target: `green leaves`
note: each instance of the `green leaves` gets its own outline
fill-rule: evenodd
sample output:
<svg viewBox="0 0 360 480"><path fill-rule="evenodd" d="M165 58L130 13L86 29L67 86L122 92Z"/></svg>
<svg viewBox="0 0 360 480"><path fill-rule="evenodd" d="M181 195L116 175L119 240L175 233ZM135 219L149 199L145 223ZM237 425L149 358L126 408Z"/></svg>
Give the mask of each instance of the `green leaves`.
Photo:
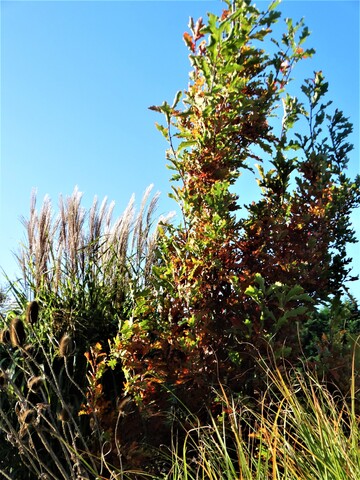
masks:
<svg viewBox="0 0 360 480"><path fill-rule="evenodd" d="M272 12L274 10L280 5L281 1L282 0L273 0L270 4L268 8L269 12ZM280 12L276 12L279 16L281 15Z"/></svg>
<svg viewBox="0 0 360 480"><path fill-rule="evenodd" d="M336 109L333 117L327 116L327 119L330 120L329 130L331 142L331 146L329 148L329 152L333 160L336 164L339 170L346 168L348 161L348 153L353 149L353 145L346 141L348 137L353 131L353 125L349 121L349 119L344 116L342 112Z"/></svg>
<svg viewBox="0 0 360 480"><path fill-rule="evenodd" d="M255 284L248 286L244 293L254 301L260 308L262 321L270 320L272 325L268 323L262 328L269 328L268 333L277 333L282 327L288 323L289 319L297 319L299 322L303 317L311 308L313 301L300 285L295 285L292 287L285 285L280 282L277 282L267 287L264 279L258 272L254 277Z"/></svg>
<svg viewBox="0 0 360 480"><path fill-rule="evenodd" d="M288 94L286 94L285 98L282 99L284 112L283 117L282 124L283 132L288 131L286 130L292 129L297 122L300 114L306 114L304 108L303 104L299 101L297 97L293 97Z"/></svg>
<svg viewBox="0 0 360 480"><path fill-rule="evenodd" d="M160 124L156 122L155 123L156 128L160 131L167 140L169 139L169 129Z"/></svg>
<svg viewBox="0 0 360 480"><path fill-rule="evenodd" d="M302 92L305 94L309 101L311 109L314 109L317 105L320 99L327 93L328 89L328 82L326 82L324 77L321 71L317 71L319 72L314 72L314 78L305 80L305 84L301 88Z"/></svg>

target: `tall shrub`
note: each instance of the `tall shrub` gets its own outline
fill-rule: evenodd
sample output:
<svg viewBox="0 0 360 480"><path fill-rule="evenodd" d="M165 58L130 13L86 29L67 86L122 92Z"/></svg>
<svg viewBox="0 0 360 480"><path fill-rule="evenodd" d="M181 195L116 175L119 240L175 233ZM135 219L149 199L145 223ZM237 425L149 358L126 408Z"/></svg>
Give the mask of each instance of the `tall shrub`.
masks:
<svg viewBox="0 0 360 480"><path fill-rule="evenodd" d="M314 50L303 47L309 32L303 21L295 23L286 18L286 31L276 39L271 31L281 15L276 9L278 2L274 2L262 13L248 0L226 1L226 7L220 16L208 14L208 21L190 19L189 31L184 34L192 69L188 89L177 93L173 102L149 108L165 115L165 125L156 125L170 144L166 156L173 172L172 196L180 205L183 215L183 224L166 232L160 239L159 264L153 268L152 288L139 295L133 317L123 327L113 349L113 355L121 357L128 380L127 388L145 404L163 406L169 391L193 410L199 409L216 383L228 384L233 390L252 394L261 387L260 374L254 372L255 358L272 350L278 359L296 361L299 354L298 332L308 315L319 303L341 295L344 283L350 277L349 260L346 255L346 244L355 240L349 217L352 210L360 204L360 178L353 180L346 176L348 154L352 147L347 141L353 127L338 109L331 113L325 97L328 87L322 72L317 72L301 86L300 98L288 95L287 91L295 65L313 55ZM245 206L235 193L241 186L241 174L248 170L257 177L261 199Z"/></svg>

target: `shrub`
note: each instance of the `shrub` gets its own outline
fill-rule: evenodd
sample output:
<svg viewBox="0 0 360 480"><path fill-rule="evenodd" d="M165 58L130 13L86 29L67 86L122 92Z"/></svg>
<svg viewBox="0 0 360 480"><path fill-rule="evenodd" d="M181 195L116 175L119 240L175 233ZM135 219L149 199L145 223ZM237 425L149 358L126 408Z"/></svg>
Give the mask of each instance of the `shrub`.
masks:
<svg viewBox="0 0 360 480"><path fill-rule="evenodd" d="M296 365L301 354L299 335L308 319L322 303L339 301L349 272L346 243L356 241L350 222L350 211L360 204L360 176L353 181L345 175L349 154L352 148L347 139L353 127L340 111L329 112L330 103L325 98L329 86L321 72L315 72L314 77L304 81L301 90L304 100L290 96L287 92L291 74L297 63L313 55L313 49L305 49L304 44L310 32L303 23L286 19L286 32L278 39L269 38L273 27L280 17L275 1L262 13L249 1L238 0L234 2L226 1L226 8L220 16L209 14L207 23L190 19L190 32L183 34L192 67L188 90L177 93L173 102L149 108L164 115L166 124L157 126L169 143L167 158L174 172L172 197L178 202L183 214L183 223L160 236L158 253L161 263L154 266L150 284L137 298L133 317L123 324L113 348L113 356L121 359L127 378L127 388L146 409L169 409L173 399L165 393L171 391L195 413L211 401L212 387L220 382L234 391L253 396L264 388L263 373L257 369L256 359L273 351L279 363L286 360ZM232 187L244 171L255 173L257 168L261 200L242 206ZM298 128L302 121L309 129L302 134ZM277 117L278 107L283 104L283 118ZM266 41L273 44L267 51L264 47Z"/></svg>

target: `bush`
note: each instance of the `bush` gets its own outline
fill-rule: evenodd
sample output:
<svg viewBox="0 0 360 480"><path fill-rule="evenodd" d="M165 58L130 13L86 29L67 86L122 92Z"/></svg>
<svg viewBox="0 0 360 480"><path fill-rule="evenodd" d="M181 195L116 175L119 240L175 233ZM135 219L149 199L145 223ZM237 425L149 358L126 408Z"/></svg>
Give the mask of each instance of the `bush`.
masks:
<svg viewBox="0 0 360 480"><path fill-rule="evenodd" d="M190 32L183 34L192 67L188 90L177 93L173 103L149 107L165 116L165 125L156 125L171 145L167 155L170 166L174 171L172 196L179 204L183 213L183 223L160 236L158 251L160 264L154 266L149 287L139 294L131 321L125 322L113 347L113 355L121 359L127 379L127 388L146 409L161 410L171 408L172 399L165 393L170 391L194 413L211 403L213 385L225 384L233 391L252 396L263 389L265 380L255 361L272 351L280 365L286 360L296 366L303 352L299 339L323 302L339 303L349 271L346 244L356 241L350 222L350 211L360 204L360 176L353 181L345 175L351 145L346 141L353 127L340 111L329 112L331 102L325 100L328 87L322 72L315 72L314 77L305 80L301 88L302 100L287 94L291 74L297 63L313 55L314 51L303 46L309 34L305 24L286 19L286 32L277 39L270 38L273 26L281 16L274 2L263 13L248 1L239 0L234 2L226 1L226 8L220 16L209 14L207 23L190 19ZM244 206L232 190L243 171L257 171L261 199ZM281 103L284 109L282 119L276 113ZM300 122L308 126L308 131L300 133ZM265 50L267 40L273 47Z"/></svg>

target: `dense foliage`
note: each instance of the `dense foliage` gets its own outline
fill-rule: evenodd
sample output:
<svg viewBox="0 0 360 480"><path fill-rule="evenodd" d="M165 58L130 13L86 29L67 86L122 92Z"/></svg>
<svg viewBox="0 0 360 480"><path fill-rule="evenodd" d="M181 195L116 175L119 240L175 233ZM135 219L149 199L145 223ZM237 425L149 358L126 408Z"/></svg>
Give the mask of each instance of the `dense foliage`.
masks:
<svg viewBox="0 0 360 480"><path fill-rule="evenodd" d="M359 374L360 311L353 297L344 300L345 283L352 279L345 245L356 241L349 217L360 201L360 178L350 179L346 174L352 127L348 119L326 99L328 85L321 71L301 85L299 99L286 93L296 64L315 54L304 46L309 33L305 24L286 19L286 32L273 39L273 30L280 17L275 1L262 13L249 0L226 1L222 15L208 14L208 21L190 19L190 31L183 34L192 67L188 89L177 93L173 103L149 107L165 116L165 125L156 124L168 142L167 160L173 172L171 195L182 209L182 223L176 227L164 219L154 226L153 217L157 196L150 200L148 190L136 216L132 200L121 218L112 223L112 205L94 203L87 213L81 206L81 194L76 190L68 200L61 200L59 216L54 216L48 198L38 213L34 197L26 225L27 239L18 256L23 278L10 284L15 304L2 306L0 358L0 471L4 478L35 479L136 478L145 470L159 478L197 478L198 472L221 468L225 478L258 478L288 470L290 478L300 478L306 470L306 439L318 435L315 419L325 420L319 428L326 429L326 411L334 415L331 432L339 432L338 445L350 467L343 475L357 471L359 460L354 446L359 432L356 396ZM261 197L248 205L242 202L241 175L245 173L257 179ZM312 472L326 470L319 444L314 442ZM173 449L172 470L158 452L160 444ZM283 420L284 435L278 436L279 419L289 408L294 414L289 416L289 432ZM296 435L297 415L308 414L303 431ZM287 460L284 451L288 438L297 438ZM342 410L330 396L335 390L346 407ZM347 431L354 432L354 440L347 442ZM209 457L202 453L200 445L207 445ZM339 460L335 467L344 470L345 463ZM184 444L184 458L176 453ZM343 415L341 427L334 420ZM228 440L236 455L226 448ZM186 466L192 456L196 464ZM199 450L191 443L197 438Z"/></svg>
<svg viewBox="0 0 360 480"><path fill-rule="evenodd" d="M317 71L301 88L305 103L285 92L296 63L313 55L313 49L303 49L309 29L286 19L287 31L279 41L271 38L272 28L280 16L273 3L267 12L260 12L246 0L229 5L220 18L210 13L207 26L201 20L190 22L190 33L184 34L192 66L188 90L177 94L173 103L150 108L165 114L166 126L158 126L169 142L168 160L174 172L173 196L183 211L183 224L160 238L159 265L153 269L153 287L139 297L133 319L124 325L116 346L128 375L128 387L144 401L151 403L157 390L163 399L163 383L184 402L192 391L192 408L199 408L205 396L217 382L229 384L230 388L252 394L259 388L259 376L253 371L257 358L272 349L278 359L296 362L300 352L299 331L306 320L322 303L340 297L349 274L345 245L356 240L349 219L351 210L359 204L359 177L354 182L345 175L351 145L346 142L352 126L340 111L329 112L330 103L324 98L328 88L322 73ZM243 172L257 168L261 199L249 205L242 205L232 187ZM296 129L302 119L307 126L305 132ZM277 117L282 102L282 118ZM273 47L265 50L265 42Z"/></svg>

